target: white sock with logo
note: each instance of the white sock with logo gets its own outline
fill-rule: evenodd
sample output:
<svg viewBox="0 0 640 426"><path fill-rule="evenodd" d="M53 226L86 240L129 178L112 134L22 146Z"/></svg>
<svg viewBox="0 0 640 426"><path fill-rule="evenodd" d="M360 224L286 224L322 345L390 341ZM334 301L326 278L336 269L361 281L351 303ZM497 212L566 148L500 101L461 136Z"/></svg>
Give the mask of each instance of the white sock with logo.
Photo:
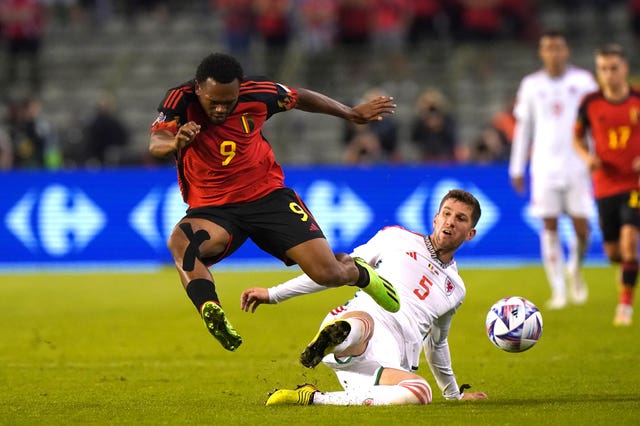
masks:
<svg viewBox="0 0 640 426"><path fill-rule="evenodd" d="M317 391L314 395L313 405L337 405L341 406L360 405L422 405L430 403L432 399L431 389L426 380L413 379L399 382L397 385L379 385L347 391L331 392L322 393Z"/></svg>

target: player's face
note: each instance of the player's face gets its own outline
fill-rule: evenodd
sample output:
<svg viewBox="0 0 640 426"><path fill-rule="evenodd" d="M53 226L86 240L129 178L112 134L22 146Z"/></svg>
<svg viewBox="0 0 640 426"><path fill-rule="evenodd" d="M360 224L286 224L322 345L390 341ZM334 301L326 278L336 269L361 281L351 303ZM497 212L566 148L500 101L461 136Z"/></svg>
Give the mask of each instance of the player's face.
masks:
<svg viewBox="0 0 640 426"><path fill-rule="evenodd" d="M603 87L611 89L616 89L626 84L628 73L628 65L620 56L614 55L596 55L596 73L598 81Z"/></svg>
<svg viewBox="0 0 640 426"><path fill-rule="evenodd" d="M539 54L545 69L551 76L558 76L563 74L567 65L569 57L569 49L565 40L563 37L553 37L545 36L541 38L539 46Z"/></svg>
<svg viewBox="0 0 640 426"><path fill-rule="evenodd" d="M435 216L433 224L433 231L431 238L437 249L442 252L454 252L462 243L471 239L475 236L476 232L472 224L472 207L460 201L451 198L446 200L438 212Z"/></svg>
<svg viewBox="0 0 640 426"><path fill-rule="evenodd" d="M239 80L234 80L233 82L226 84L219 83L210 78L202 83L197 83L196 88L196 93L200 103L207 115L214 124L221 124L225 122L228 116L233 110L237 104L239 93Z"/></svg>

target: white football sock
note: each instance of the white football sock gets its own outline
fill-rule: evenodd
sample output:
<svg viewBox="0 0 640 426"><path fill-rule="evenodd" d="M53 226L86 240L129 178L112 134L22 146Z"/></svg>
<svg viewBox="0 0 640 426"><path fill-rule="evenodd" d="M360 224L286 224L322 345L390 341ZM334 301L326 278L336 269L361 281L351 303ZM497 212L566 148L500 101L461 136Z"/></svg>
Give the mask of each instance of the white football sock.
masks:
<svg viewBox="0 0 640 426"><path fill-rule="evenodd" d="M580 272L582 265L588 246L588 242L583 242L576 238L571 243L569 250L569 258L567 264L567 271L571 278L575 280L580 280Z"/></svg>
<svg viewBox="0 0 640 426"><path fill-rule="evenodd" d="M339 353L353 346L361 344L364 339L370 335L371 329L369 322L363 319L356 317L347 317L340 320L350 323L351 329L346 339L335 347L331 352L334 353Z"/></svg>
<svg viewBox="0 0 640 426"><path fill-rule="evenodd" d="M541 236L541 247L543 264L553 296L566 297L566 286L564 274L564 254L560 242L558 233L554 231L543 229Z"/></svg>
<svg viewBox="0 0 640 426"><path fill-rule="evenodd" d="M323 393L319 392L315 393L313 401L313 405L338 405L342 406L357 405L421 405L430 403L432 399L431 388L425 380L414 379L401 381L396 385L379 385L355 390Z"/></svg>

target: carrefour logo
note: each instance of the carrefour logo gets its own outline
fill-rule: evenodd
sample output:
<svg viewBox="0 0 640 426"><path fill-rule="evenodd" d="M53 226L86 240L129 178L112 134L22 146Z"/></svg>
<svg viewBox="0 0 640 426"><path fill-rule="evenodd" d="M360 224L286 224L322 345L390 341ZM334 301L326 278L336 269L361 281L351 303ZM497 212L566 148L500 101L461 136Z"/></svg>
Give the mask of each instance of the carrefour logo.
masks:
<svg viewBox="0 0 640 426"><path fill-rule="evenodd" d="M111 256L119 258L123 256L116 247L131 245L140 237L156 252L166 252L166 240L173 226L184 214L186 206L182 201L177 185L164 186L153 188L140 200L135 200L124 221L115 207L133 201L126 194L98 192L100 199L93 199L80 187L57 184L52 184L44 187L32 187L10 205L4 216L4 226L29 252L40 257L44 255L58 259L81 253L102 233L104 237L99 246L96 255L101 256L111 251ZM126 229L125 222L134 232Z"/></svg>
<svg viewBox="0 0 640 426"><path fill-rule="evenodd" d="M44 251L51 256L60 257L76 252L81 252L89 243L105 226L107 221L105 213L80 189L69 188L61 185L50 185L41 190L30 190L10 209L5 217L5 224L7 228L20 242L32 252Z"/></svg>

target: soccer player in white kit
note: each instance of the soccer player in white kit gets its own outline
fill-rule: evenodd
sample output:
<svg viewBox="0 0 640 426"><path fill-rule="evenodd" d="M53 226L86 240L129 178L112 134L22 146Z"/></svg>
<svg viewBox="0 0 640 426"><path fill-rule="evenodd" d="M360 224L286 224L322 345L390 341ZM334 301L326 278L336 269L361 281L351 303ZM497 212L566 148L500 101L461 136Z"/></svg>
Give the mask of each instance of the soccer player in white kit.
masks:
<svg viewBox="0 0 640 426"><path fill-rule="evenodd" d="M483 399L487 396L481 392L466 392L458 386L452 367L447 337L453 316L465 297L466 291L453 256L458 247L475 236L475 227L480 216L480 205L473 195L463 190L451 190L443 198L433 222L433 231L428 237L397 226L385 227L366 243L353 251L352 255L360 258L376 268L378 273L394 285L400 297L400 311L393 313L383 310L364 292L358 291L353 299L327 314L318 333L301 355L301 364L311 368L322 362L334 370L344 391L321 393L313 384L305 384L294 390L281 389L271 393L265 405L391 405L428 404L432 399L431 388L424 378L416 374L422 349L439 388L446 399ZM254 288L243 291L241 301L243 310L253 312L261 303L277 303L295 296L325 290L304 274L282 284L269 288Z"/></svg>
<svg viewBox="0 0 640 426"><path fill-rule="evenodd" d="M557 31L548 31L542 34L539 43L539 55L543 64L543 69L528 75L521 81L514 110L516 121L509 170L512 185L517 192L524 193L525 189L524 179L525 169L530 157L531 197L531 213L544 221L540 236L542 260L552 294L547 304L548 309L560 309L565 307L567 302L567 280L570 300L574 303L581 304L587 300L587 288L581 275L581 267L589 242L589 216L592 209L593 199L589 172L573 148L573 128L577 115L579 103L586 94L597 89L597 84L590 72L569 64L569 49L564 35ZM566 263L561 240L558 234L558 220L565 213L571 218L576 237L569 245L569 255Z"/></svg>

